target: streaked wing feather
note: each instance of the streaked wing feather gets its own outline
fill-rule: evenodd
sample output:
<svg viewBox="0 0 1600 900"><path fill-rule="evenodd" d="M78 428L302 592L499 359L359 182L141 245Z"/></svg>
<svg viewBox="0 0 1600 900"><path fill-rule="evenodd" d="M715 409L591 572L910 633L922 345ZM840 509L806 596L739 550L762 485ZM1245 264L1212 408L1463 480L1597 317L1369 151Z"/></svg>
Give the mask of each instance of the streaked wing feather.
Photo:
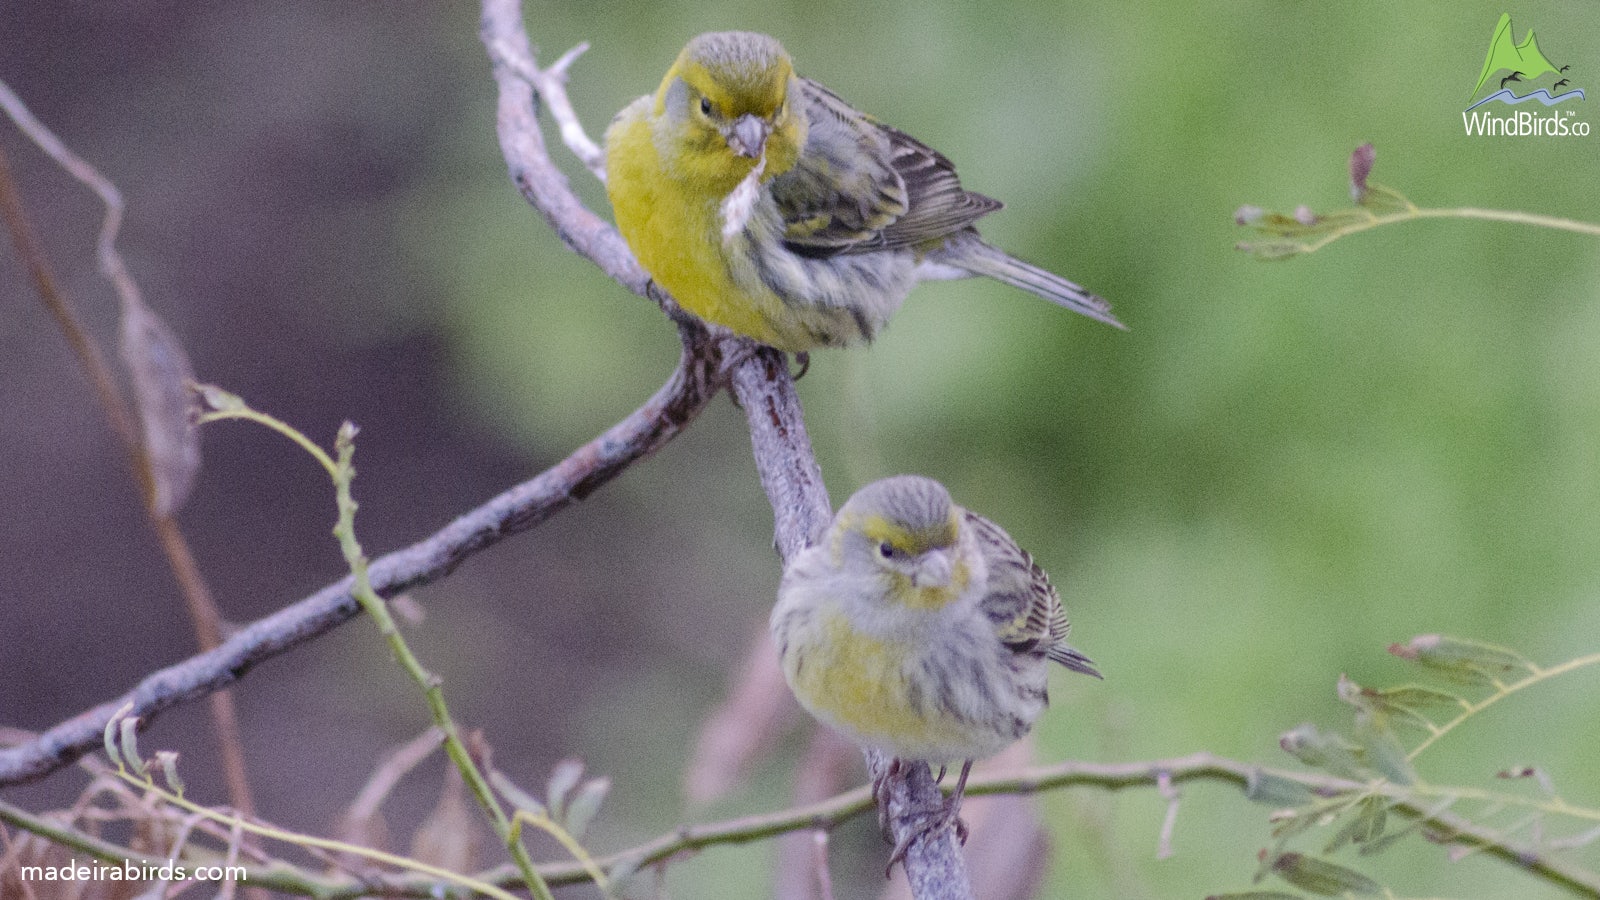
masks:
<svg viewBox="0 0 1600 900"><path fill-rule="evenodd" d="M890 138L892 164L906 185L909 207L906 213L881 231L882 247L912 246L953 234L969 227L979 218L1000 208L1000 201L962 189L953 163L937 151L895 128L879 124L879 128Z"/></svg>
<svg viewBox="0 0 1600 900"><path fill-rule="evenodd" d="M1089 659L1067 644L1070 628L1068 617L1057 592L1043 569L996 524L983 516L967 511L966 522L974 530L988 564L988 590L981 604L1002 643L1018 654L1039 654L1072 670L1100 678Z"/></svg>
<svg viewBox="0 0 1600 900"><path fill-rule="evenodd" d="M801 78L802 94L810 129L805 148L793 169L771 180L770 189L785 226L785 245L793 252L814 257L917 245L960 231L985 214L1000 207L998 201L961 189L953 164L942 155L913 138L853 109L835 94L813 81Z"/></svg>

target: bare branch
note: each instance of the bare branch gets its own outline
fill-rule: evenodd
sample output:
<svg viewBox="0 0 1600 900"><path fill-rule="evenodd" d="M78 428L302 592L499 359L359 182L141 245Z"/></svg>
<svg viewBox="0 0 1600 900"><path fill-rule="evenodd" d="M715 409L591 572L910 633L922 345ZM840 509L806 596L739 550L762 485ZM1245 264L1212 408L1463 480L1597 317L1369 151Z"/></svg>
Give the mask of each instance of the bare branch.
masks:
<svg viewBox="0 0 1600 900"><path fill-rule="evenodd" d="M721 351L704 330L691 325L679 325L684 347L679 366L665 385L640 408L548 470L464 514L428 538L373 561L370 574L374 590L386 597L439 579L474 554L510 536L537 525L581 499L676 436L703 409L721 385ZM129 692L60 723L27 744L0 751L0 787L33 780L67 764L100 745L103 728L119 707L129 702L144 726L165 710L227 686L262 661L315 638L356 615L359 609L351 594L349 576L276 613L251 624L214 649L150 674Z"/></svg>
<svg viewBox="0 0 1600 900"><path fill-rule="evenodd" d="M564 69L573 55L564 56L550 73L533 76L534 84L518 73L538 72L523 24L519 0L483 0L482 34L500 91L497 128L512 178L569 248L586 257L628 289L656 300L670 313L676 314L676 304L650 282L618 233L582 205L548 155L534 110L533 95L536 86L552 110L571 115L564 93ZM831 504L806 432L803 415L785 354L744 339L724 338L733 394L746 412L757 469L775 515L774 545L785 560L822 536L832 516ZM904 864L918 900L958 900L972 896L953 829L925 830L909 847ZM925 765L916 765L891 790L889 818L896 841L940 809L944 800ZM888 763L881 754L868 752L868 768L877 773ZM562 126L564 135L583 132L574 120Z"/></svg>
<svg viewBox="0 0 1600 900"><path fill-rule="evenodd" d="M512 181L570 249L593 262L607 275L639 296L649 296L650 277L639 265L619 233L611 225L586 208L572 191L568 180L549 157L539 125L533 83L523 74L537 69L516 3L485 1L481 35L488 52L498 90L497 133ZM542 87L557 93L564 78L544 78Z"/></svg>

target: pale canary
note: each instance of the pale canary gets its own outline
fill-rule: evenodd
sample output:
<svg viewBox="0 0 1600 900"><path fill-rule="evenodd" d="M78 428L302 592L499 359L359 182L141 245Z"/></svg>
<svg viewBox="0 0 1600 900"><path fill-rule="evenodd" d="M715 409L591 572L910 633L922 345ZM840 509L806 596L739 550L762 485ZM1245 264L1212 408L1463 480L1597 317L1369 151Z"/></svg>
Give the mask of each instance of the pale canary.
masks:
<svg viewBox="0 0 1600 900"><path fill-rule="evenodd" d="M954 820L972 761L997 753L1027 733L1047 705L1047 665L1054 661L1075 672L1101 677L1089 660L1067 643L1069 624L1058 594L1041 568L995 523L954 503L941 483L919 476L900 476L872 483L854 494L839 511L822 540L796 555L785 570L769 626L787 679L798 700L813 715L860 744L904 761L964 762L947 814Z"/></svg>
<svg viewBox="0 0 1600 900"><path fill-rule="evenodd" d="M972 224L1002 204L962 188L951 161L915 139L856 110L818 83L796 75L789 56L775 38L749 32L720 32L693 38L670 67L656 92L633 101L618 114L606 133L607 186L619 229L650 276L694 315L783 350L796 352L872 340L919 280L988 276L1120 328L1104 301L1062 277L1021 261L983 242Z"/></svg>

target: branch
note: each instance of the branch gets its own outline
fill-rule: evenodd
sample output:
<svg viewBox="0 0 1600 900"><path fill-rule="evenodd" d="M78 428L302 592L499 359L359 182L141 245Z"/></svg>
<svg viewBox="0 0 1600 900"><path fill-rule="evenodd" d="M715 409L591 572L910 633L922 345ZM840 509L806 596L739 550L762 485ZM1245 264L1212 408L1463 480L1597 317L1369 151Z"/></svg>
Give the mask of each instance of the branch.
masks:
<svg viewBox="0 0 1600 900"><path fill-rule="evenodd" d="M1367 783L1318 773L1264 767L1203 752L1177 758L1112 764L1071 762L1029 768L1015 773L972 779L967 788L968 795L1022 794L1076 787L1115 791L1133 788L1159 788L1163 784L1217 782L1234 785L1252 800L1268 800L1271 782L1290 783L1323 796L1358 793L1372 787ZM622 866L638 869L713 846L743 844L801 830L831 830L873 809L873 801L865 787L847 791L819 803L714 823L682 826L643 844L594 860L603 870ZM1389 808L1450 843L1476 848L1580 897L1600 898L1600 875L1532 847L1508 844L1494 831L1437 808L1428 801L1400 798ZM328 900L349 900L370 895L423 898L437 895L437 881L416 875L372 876L358 881L347 875L314 875L276 862L250 869L247 883ZM140 860L143 854L86 834L0 801L0 820L107 861ZM591 878L581 863L564 862L540 864L540 873L552 887L586 882ZM475 876L477 880L514 887L520 876L509 864Z"/></svg>
<svg viewBox="0 0 1600 900"><path fill-rule="evenodd" d="M483 0L482 35L500 92L496 126L513 181L568 247L589 259L626 288L657 301L670 315L681 316L674 302L650 282L618 233L581 204L547 154L536 113L535 88L557 121L567 145L598 176L603 169L593 162L594 144L585 136L564 94L565 71L578 54L569 52L548 70L539 70L528 41L519 0ZM746 413L756 465L775 517L774 545L784 560L821 537L832 517L832 507L804 426L803 415L785 355L742 338L722 337L733 393ZM925 831L908 849L904 862L914 895L921 900L960 900L973 896L952 828ZM888 819L896 841L942 807L942 797L926 765L914 766L891 786ZM876 774L888 764L880 753L867 752L868 766Z"/></svg>
<svg viewBox="0 0 1600 900"><path fill-rule="evenodd" d="M671 440L704 408L721 385L721 351L702 328L679 325L684 346L680 364L666 384L640 408L548 470L464 514L428 538L373 561L370 574L373 590L386 597L435 581L478 552L510 536L533 527L576 502ZM348 577L250 625L214 649L148 675L131 691L62 722L27 744L0 751L0 787L35 780L100 746L105 725L120 706L131 703L143 726L166 709L204 696L237 680L258 663L320 636L358 613L359 607L351 595L352 579Z"/></svg>

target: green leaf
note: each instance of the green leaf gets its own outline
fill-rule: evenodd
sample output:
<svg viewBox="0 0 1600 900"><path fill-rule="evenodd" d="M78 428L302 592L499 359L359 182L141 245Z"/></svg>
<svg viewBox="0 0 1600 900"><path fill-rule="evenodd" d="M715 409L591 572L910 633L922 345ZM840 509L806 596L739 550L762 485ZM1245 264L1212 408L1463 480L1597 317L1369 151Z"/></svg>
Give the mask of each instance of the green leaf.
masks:
<svg viewBox="0 0 1600 900"><path fill-rule="evenodd" d="M1332 854L1346 843L1364 845L1382 836L1386 822L1387 801L1380 797L1369 796L1356 806L1355 813L1323 850L1325 854Z"/></svg>
<svg viewBox="0 0 1600 900"><path fill-rule="evenodd" d="M1396 688L1382 689L1362 688L1368 703L1391 717L1396 722L1414 725L1426 730L1435 724L1428 713L1450 710L1460 710L1466 702L1463 698L1447 692L1416 685L1407 685Z"/></svg>
<svg viewBox="0 0 1600 900"><path fill-rule="evenodd" d="M135 716L127 716L120 721L119 747L123 758L131 770L140 777L148 780L151 775L139 751L137 744L137 727L140 719Z"/></svg>
<svg viewBox="0 0 1600 900"><path fill-rule="evenodd" d="M1323 733L1312 724L1306 723L1280 736L1280 747L1306 765L1324 769L1337 776L1355 779L1364 779L1366 774L1357 754L1359 747L1336 733Z"/></svg>
<svg viewBox="0 0 1600 900"><path fill-rule="evenodd" d="M1248 253L1259 259L1267 261L1285 259L1306 252L1306 245L1302 242L1287 240L1270 240L1257 242L1240 242L1236 245L1235 249Z"/></svg>
<svg viewBox="0 0 1600 900"><path fill-rule="evenodd" d="M156 751L154 756L162 771L166 782L171 790L178 796L182 797L185 791L185 785L177 772L177 763L179 756L178 752L167 750Z"/></svg>
<svg viewBox="0 0 1600 900"><path fill-rule="evenodd" d="M1416 662L1441 675L1457 682L1480 685L1491 685L1510 673L1533 671L1532 663L1513 651L1485 643L1432 634L1419 636L1404 644L1390 645L1390 653L1403 659Z"/></svg>
<svg viewBox="0 0 1600 900"><path fill-rule="evenodd" d="M239 396L214 385L208 384L196 384L193 389L210 410L218 412L241 412L248 408L244 400Z"/></svg>
<svg viewBox="0 0 1600 900"><path fill-rule="evenodd" d="M1294 807L1310 801L1315 795L1309 787L1297 781L1264 772L1258 769L1253 769L1248 773L1245 789L1245 795L1248 800L1276 807Z"/></svg>
<svg viewBox="0 0 1600 900"><path fill-rule="evenodd" d="M1414 828L1407 828L1402 830L1392 831L1359 845L1358 853L1363 856L1377 855L1412 832Z"/></svg>
<svg viewBox="0 0 1600 900"><path fill-rule="evenodd" d="M1288 839L1308 830L1319 822L1325 813L1314 814L1300 810L1288 809L1279 814L1275 814L1270 820L1273 825L1272 835L1278 842L1280 849Z"/></svg>
<svg viewBox="0 0 1600 900"><path fill-rule="evenodd" d="M553 816L558 822L565 817L565 808L568 795L581 779L584 769L583 761L573 758L568 758L557 763L548 779L547 790L547 802Z"/></svg>
<svg viewBox="0 0 1600 900"><path fill-rule="evenodd" d="M499 770L491 770L488 774L488 779L495 790L516 809L536 818L546 817L547 813L546 807L535 797L517 785L507 776Z"/></svg>
<svg viewBox="0 0 1600 900"><path fill-rule="evenodd" d="M574 839L581 839L588 826L598 812L611 786L610 779L602 777L587 781L574 794L566 810L563 826Z"/></svg>
<svg viewBox="0 0 1600 900"><path fill-rule="evenodd" d="M1383 891L1381 885L1357 871L1328 861L1298 853L1284 853L1272 862L1271 870L1281 878L1299 888L1324 896L1337 896L1349 893L1366 896L1379 894Z"/></svg>
<svg viewBox="0 0 1600 900"><path fill-rule="evenodd" d="M1369 182L1365 193L1359 202L1361 206L1378 214L1408 210L1413 208L1413 204L1402 194L1384 185Z"/></svg>
<svg viewBox="0 0 1600 900"><path fill-rule="evenodd" d="M1357 729L1356 738L1361 745L1362 757L1368 767L1394 784L1401 785L1415 784L1416 775L1406 752L1395 735L1380 716L1372 716Z"/></svg>
<svg viewBox="0 0 1600 900"><path fill-rule="evenodd" d="M129 702L115 712L106 724L103 734L104 750L112 765L120 771L127 768L117 745L117 735L119 727L119 721L132 710L133 704Z"/></svg>

